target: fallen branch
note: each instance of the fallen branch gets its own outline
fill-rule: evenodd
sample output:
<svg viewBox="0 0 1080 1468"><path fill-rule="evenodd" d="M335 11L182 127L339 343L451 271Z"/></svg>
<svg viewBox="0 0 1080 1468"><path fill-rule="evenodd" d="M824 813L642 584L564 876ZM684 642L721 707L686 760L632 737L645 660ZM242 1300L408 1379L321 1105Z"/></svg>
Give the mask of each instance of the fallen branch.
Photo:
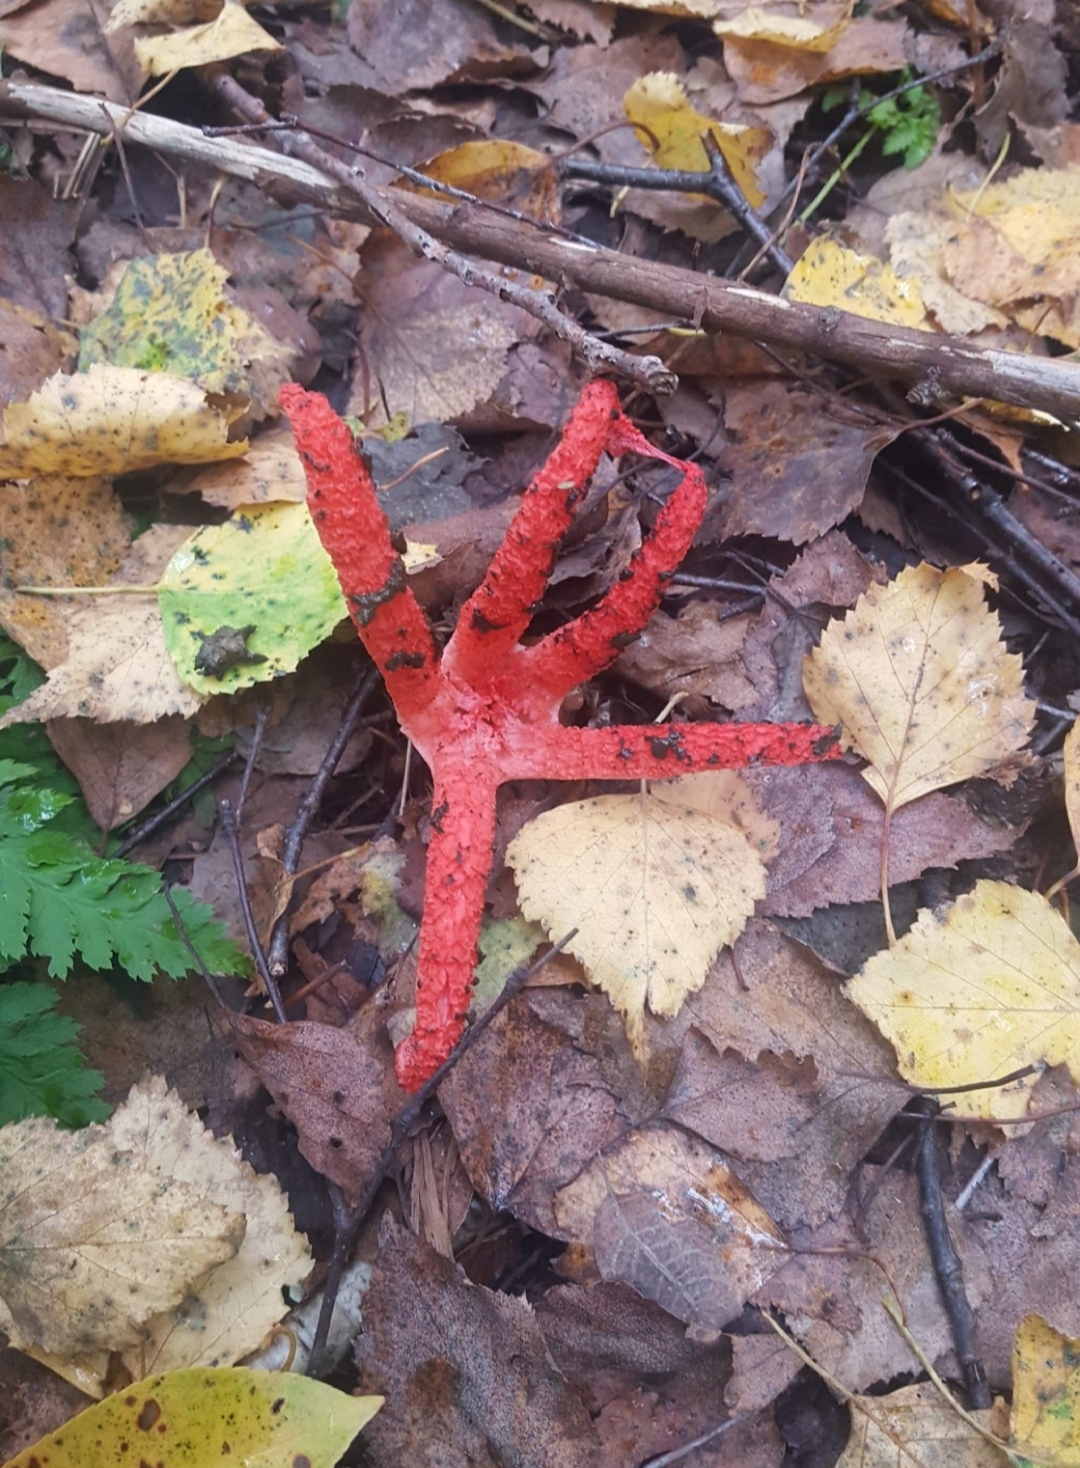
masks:
<svg viewBox="0 0 1080 1468"><path fill-rule="evenodd" d="M392 203L398 213L445 245L569 286L659 311L704 328L798 349L875 374L914 384L931 384L958 397L982 397L1040 410L1068 419L1080 418L1080 366L1061 359L1036 358L980 347L963 338L884 325L840 310L792 303L766 293L676 267L554 237L540 225L527 225L478 207L445 205L431 199L402 192ZM265 190L293 202L304 201L337 215L376 222L355 189L298 159L233 138L206 138L198 129L57 89L12 80L0 82L0 106L8 118L43 120L108 137L119 127L127 144L144 146L249 180Z"/></svg>

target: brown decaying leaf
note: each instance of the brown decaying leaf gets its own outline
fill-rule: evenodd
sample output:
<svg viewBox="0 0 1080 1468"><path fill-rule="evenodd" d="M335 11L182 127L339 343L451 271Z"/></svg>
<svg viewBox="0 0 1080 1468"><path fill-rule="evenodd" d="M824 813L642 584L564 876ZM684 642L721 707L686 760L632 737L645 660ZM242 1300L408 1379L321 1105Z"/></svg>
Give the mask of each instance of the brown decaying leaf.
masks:
<svg viewBox="0 0 1080 1468"><path fill-rule="evenodd" d="M770 103L803 92L807 87L855 74L902 71L909 61L904 45L910 34L905 22L864 16L853 19L829 50L822 52L734 36L724 39L724 64L737 85L739 98L745 103Z"/></svg>
<svg viewBox="0 0 1080 1468"><path fill-rule="evenodd" d="M451 0L359 0L348 8L349 42L378 76L382 90L394 94L455 82L480 81L491 77L529 73L536 65L526 46L502 41L497 35L493 17L483 9L463 10Z"/></svg>
<svg viewBox="0 0 1080 1468"><path fill-rule="evenodd" d="M78 781L91 816L103 831L110 831L132 819L181 772L191 756L191 741L187 722L177 714L149 724L98 724L83 718L51 720L46 729L54 748Z"/></svg>
<svg viewBox="0 0 1080 1468"><path fill-rule="evenodd" d="M672 1126L659 1125L629 1131L556 1195L553 1206L561 1229L598 1268L602 1278L621 1280L688 1324L706 1331L719 1331L740 1313L747 1299L783 1264L788 1246L772 1219L738 1180L719 1151Z"/></svg>
<svg viewBox="0 0 1080 1468"><path fill-rule="evenodd" d="M593 1468L597 1439L588 1414L572 1383L553 1371L537 1317L525 1300L470 1284L462 1271L396 1224L388 1213L382 1225L378 1262L364 1305L364 1330L355 1343L363 1388L386 1395L386 1405L364 1435L374 1462L399 1464L422 1463L436 1443L445 1463L495 1468L512 1460L522 1468Z"/></svg>
<svg viewBox="0 0 1080 1468"><path fill-rule="evenodd" d="M754 383L728 390L723 417L734 438L724 449L719 462L732 481L722 513L722 536L763 535L800 544L815 540L859 505L874 458L895 437L893 430L787 383Z"/></svg>
<svg viewBox="0 0 1080 1468"><path fill-rule="evenodd" d="M0 256L0 295L12 304L58 322L67 316L68 290L65 274L70 270L69 248L79 206L77 201L66 202L56 199L45 185L32 178L17 178L8 172L0 177L0 214L4 219L4 250Z"/></svg>
<svg viewBox="0 0 1080 1468"><path fill-rule="evenodd" d="M755 700L758 691L746 676L740 653L750 620L748 616L718 620L716 607L707 601L692 601L674 618L658 610L635 641L621 654L612 671L667 699L678 693L700 695L729 710L737 711Z"/></svg>
<svg viewBox="0 0 1080 1468"><path fill-rule="evenodd" d="M571 1037L538 1020L525 996L515 999L450 1074L438 1093L460 1148L463 1163L476 1189L495 1210L510 1209L518 1218L548 1235L561 1236L552 1207L553 1192L576 1176L594 1155L616 1137L621 1127L618 1102L604 1083L598 1061L575 1045Z"/></svg>
<svg viewBox="0 0 1080 1468"><path fill-rule="evenodd" d="M897 1079L891 1051L865 1017L844 997L839 982L804 949L763 922L753 922L737 948L738 972L726 956L715 966L703 991L687 1003L694 1026L684 1038L678 1071L664 1103L664 1114L725 1151L745 1183L782 1226L816 1225L840 1212L846 1199L851 1171L909 1095Z"/></svg>
<svg viewBox="0 0 1080 1468"><path fill-rule="evenodd" d="M48 377L70 366L77 350L77 340L71 333L58 327L36 311L5 298L0 298L0 406L26 398L40 387Z"/></svg>
<svg viewBox="0 0 1080 1468"><path fill-rule="evenodd" d="M385 1033L385 1019L369 1007L346 1030L313 1023L278 1025L239 1015L229 1016L241 1053L258 1074L280 1108L296 1127L301 1151L315 1170L340 1186L350 1198L362 1193L373 1175L390 1138L390 1120L404 1101L394 1078L392 1052Z"/></svg>
<svg viewBox="0 0 1080 1468"><path fill-rule="evenodd" d="M988 1441L947 1402L936 1384L929 1382L904 1386L886 1395L869 1398L856 1397L852 1403L852 1434L835 1468L897 1468L898 1463L920 1468L1005 1468L1012 1461L1005 1452ZM1003 1439L1007 1437L1009 1417L1007 1404L1000 1399L992 1410L976 1411L971 1415L988 1431Z"/></svg>

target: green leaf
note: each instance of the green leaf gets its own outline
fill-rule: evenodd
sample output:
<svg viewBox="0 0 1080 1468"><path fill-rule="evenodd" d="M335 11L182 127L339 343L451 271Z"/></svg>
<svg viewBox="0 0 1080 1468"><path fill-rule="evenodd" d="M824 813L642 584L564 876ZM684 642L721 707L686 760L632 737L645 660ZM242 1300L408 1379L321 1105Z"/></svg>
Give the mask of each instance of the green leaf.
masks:
<svg viewBox="0 0 1080 1468"><path fill-rule="evenodd" d="M333 566L322 547L306 506L296 502L243 507L221 525L205 527L190 537L174 555L158 587L166 645L183 680L202 694L229 693L289 672L346 617L347 611ZM208 670L207 646L229 629L240 634L236 657Z"/></svg>
<svg viewBox="0 0 1080 1468"><path fill-rule="evenodd" d="M102 1083L101 1074L88 1068L74 1040L80 1027L70 1019L52 1012L58 996L46 985L20 982L0 983L0 1127L33 1115L52 1116L63 1126L79 1127L108 1118L110 1108L95 1097Z"/></svg>

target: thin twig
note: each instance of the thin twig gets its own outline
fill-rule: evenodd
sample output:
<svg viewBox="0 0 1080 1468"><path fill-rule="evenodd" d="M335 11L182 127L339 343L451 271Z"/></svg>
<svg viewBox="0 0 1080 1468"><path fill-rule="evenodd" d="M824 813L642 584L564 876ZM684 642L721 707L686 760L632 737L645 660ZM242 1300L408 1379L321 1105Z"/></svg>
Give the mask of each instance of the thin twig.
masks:
<svg viewBox="0 0 1080 1468"><path fill-rule="evenodd" d="M241 823L251 780L264 737L269 714L268 706L260 702L256 710L255 725L251 743L246 758L239 792L237 796L235 814L237 825Z"/></svg>
<svg viewBox="0 0 1080 1468"><path fill-rule="evenodd" d="M729 163L712 133L705 131L700 139L710 162L710 178L728 210L751 236L756 239L779 270L786 276L793 270L794 261L772 237L772 231L745 196L734 176Z"/></svg>
<svg viewBox="0 0 1080 1468"><path fill-rule="evenodd" d="M163 884L163 892L181 940L192 956L202 976L214 998L224 1011L228 1008L214 978L198 950L193 943L168 884Z"/></svg>
<svg viewBox="0 0 1080 1468"><path fill-rule="evenodd" d="M703 1433L696 1438L659 1456L648 1459L639 1468L667 1468L683 1459L692 1452L711 1443L747 1419L749 1414L741 1412Z"/></svg>
<svg viewBox="0 0 1080 1468"><path fill-rule="evenodd" d="M220 757L211 768L206 771L172 799L169 803L130 832L110 856L119 859L125 857L193 799L202 790L212 783L235 760L240 757L239 750L234 748Z"/></svg>
<svg viewBox="0 0 1080 1468"><path fill-rule="evenodd" d="M228 800L222 800L219 807L222 830L230 850L244 925L256 965L278 1022L286 1023L287 1016L275 978L271 975L251 907L235 814Z"/></svg>
<svg viewBox="0 0 1080 1468"><path fill-rule="evenodd" d="M465 1032L448 1058L403 1107L392 1124L391 1137L363 1194L351 1214L346 1214L341 1199L341 1218L335 1204L335 1239L316 1328L312 1341L306 1375L317 1376L342 1278L358 1234L370 1211L400 1147L431 1097L457 1064L478 1041L495 1019L533 976L572 941L578 929L573 929L533 964L520 966L508 978L501 994Z"/></svg>
<svg viewBox="0 0 1080 1468"><path fill-rule="evenodd" d="M914 1113L919 1117L918 1131L919 1141L916 1164L921 1194L921 1208L926 1229L929 1251L945 1308L950 1320L956 1351L963 1370L971 1404L974 1409L984 1409L992 1406L992 1396L977 1347L974 1314L965 1289L962 1264L954 1246L946 1217L937 1160L936 1130L932 1122L939 1108L931 1098L922 1098L913 1104Z"/></svg>
<svg viewBox="0 0 1080 1468"><path fill-rule="evenodd" d="M352 736L368 699L379 678L378 670L372 666L363 675L345 708L337 730L315 774L293 821L285 833L282 857L283 870L290 877L296 874L304 842L311 824L318 810L332 775ZM282 976L287 968L290 903L275 922L270 938L267 957L269 970L276 977Z"/></svg>
<svg viewBox="0 0 1080 1468"><path fill-rule="evenodd" d="M276 134L306 162L337 179L360 198L375 218L394 231L413 253L449 269L465 285L482 290L527 312L569 345L593 373L616 372L652 393L667 394L675 389L677 378L657 356L637 357L608 342L602 342L561 311L552 292L536 290L482 266L440 240L409 218L387 192L370 183L361 168L350 168L320 146L301 129L291 133ZM264 105L224 71L211 84L232 109L252 122L272 121Z"/></svg>

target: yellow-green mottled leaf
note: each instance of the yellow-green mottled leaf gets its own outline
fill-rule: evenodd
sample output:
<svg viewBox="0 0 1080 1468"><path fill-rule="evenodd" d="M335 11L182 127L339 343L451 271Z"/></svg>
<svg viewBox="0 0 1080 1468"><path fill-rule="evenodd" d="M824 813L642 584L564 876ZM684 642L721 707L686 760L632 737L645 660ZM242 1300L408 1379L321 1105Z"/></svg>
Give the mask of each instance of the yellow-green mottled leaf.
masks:
<svg viewBox="0 0 1080 1468"><path fill-rule="evenodd" d="M79 366L81 372L98 362L190 379L210 393L252 393L250 363L280 354L281 350L262 326L226 296L228 273L207 249L132 259L117 288L111 306L82 331Z"/></svg>
<svg viewBox="0 0 1080 1468"><path fill-rule="evenodd" d="M382 1397L352 1397L322 1383L293 1374L232 1369L194 1368L147 1378L93 1406L6 1464L4 1468L31 1468L35 1464L56 1468L135 1468L150 1462L157 1468L218 1468L225 1462L257 1468L280 1468L303 1462L311 1468L332 1468L359 1432L383 1404Z"/></svg>
<svg viewBox="0 0 1080 1468"><path fill-rule="evenodd" d="M1030 1455L1030 1459L1018 1457L1017 1462L1052 1463L1062 1468L1080 1464L1080 1341L1060 1334L1037 1314L1025 1316L1017 1329L1013 1357L1013 1392L1012 1439L1016 1448Z"/></svg>
<svg viewBox="0 0 1080 1468"><path fill-rule="evenodd" d="M348 615L333 568L322 547L305 505L290 503L242 507L220 526L204 527L174 553L158 590L167 646L182 679L203 695L237 690L288 673Z"/></svg>

